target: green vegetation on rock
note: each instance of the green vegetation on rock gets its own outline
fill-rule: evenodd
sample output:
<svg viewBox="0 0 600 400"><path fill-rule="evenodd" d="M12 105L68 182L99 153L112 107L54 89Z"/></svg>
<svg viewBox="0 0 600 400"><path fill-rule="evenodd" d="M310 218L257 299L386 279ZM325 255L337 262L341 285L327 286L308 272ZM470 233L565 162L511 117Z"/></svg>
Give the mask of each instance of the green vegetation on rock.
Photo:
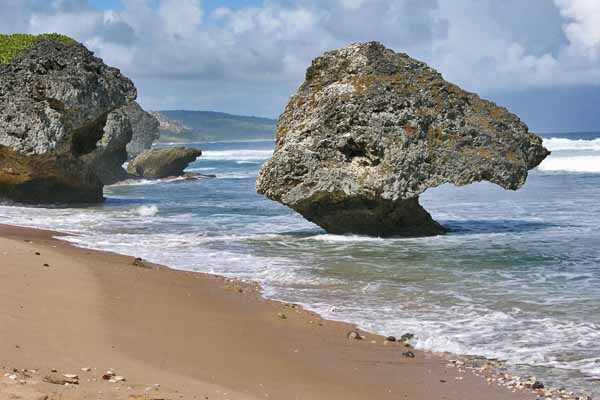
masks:
<svg viewBox="0 0 600 400"><path fill-rule="evenodd" d="M42 40L49 40L62 43L69 45L73 45L77 43L75 40L67 36L55 33L51 33L49 34L32 35L28 34L16 34L8 35L0 34L0 64L10 64L14 58L22 54L26 50L32 47Z"/></svg>

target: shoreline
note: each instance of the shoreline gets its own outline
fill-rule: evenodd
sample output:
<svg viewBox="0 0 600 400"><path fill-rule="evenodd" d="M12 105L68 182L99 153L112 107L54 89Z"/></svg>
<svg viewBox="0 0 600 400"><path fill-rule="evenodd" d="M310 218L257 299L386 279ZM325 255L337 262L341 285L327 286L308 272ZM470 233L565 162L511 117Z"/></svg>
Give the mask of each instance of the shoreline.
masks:
<svg viewBox="0 0 600 400"><path fill-rule="evenodd" d="M26 392L60 395L64 398L92 398L100 392L107 398L133 398L151 393L159 398L221 398L240 399L271 398L325 399L399 398L432 399L481 399L483 392L488 399L532 399L540 395L539 391L509 389L472 374L459 360L453 365L442 355L409 349L399 342L390 342L378 335L361 331L364 340L349 340L346 335L356 327L348 323L326 320L297 306L263 298L258 284L203 273L181 271L147 263L135 266L132 257L82 248L54 237L63 233L0 224L0 256L6 266L1 271L0 292L6 301L0 308L1 361L0 393L12 391L26 398ZM79 374L80 385L61 386L44 383L42 378L54 369L64 374ZM101 380L100 373L111 368L126 378L125 382L111 384ZM402 355L410 350L415 358Z"/></svg>

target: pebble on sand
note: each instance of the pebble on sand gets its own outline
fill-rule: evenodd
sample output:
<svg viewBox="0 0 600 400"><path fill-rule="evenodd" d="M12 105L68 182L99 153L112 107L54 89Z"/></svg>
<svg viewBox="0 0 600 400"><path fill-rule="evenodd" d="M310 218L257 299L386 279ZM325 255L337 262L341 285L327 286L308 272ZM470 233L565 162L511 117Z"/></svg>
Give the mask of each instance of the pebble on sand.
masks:
<svg viewBox="0 0 600 400"><path fill-rule="evenodd" d="M361 335L356 331L351 331L347 334L347 338L351 340L359 340L363 339Z"/></svg>

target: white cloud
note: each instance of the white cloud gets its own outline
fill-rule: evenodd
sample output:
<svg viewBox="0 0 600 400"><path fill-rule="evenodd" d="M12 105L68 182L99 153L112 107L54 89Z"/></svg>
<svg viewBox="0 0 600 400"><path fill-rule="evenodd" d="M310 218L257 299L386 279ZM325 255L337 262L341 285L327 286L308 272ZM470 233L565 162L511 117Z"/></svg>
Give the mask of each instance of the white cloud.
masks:
<svg viewBox="0 0 600 400"><path fill-rule="evenodd" d="M161 0L158 9L158 13L162 22L164 32L174 35L178 35L185 38L190 38L196 31L202 20L203 13L198 0Z"/></svg>
<svg viewBox="0 0 600 400"><path fill-rule="evenodd" d="M564 30L574 51L575 52L587 57L591 60L597 61L600 54L600 5L597 0L554 0L559 8L561 13L568 21L564 25Z"/></svg>
<svg viewBox="0 0 600 400"><path fill-rule="evenodd" d="M339 3L344 7L350 10L356 10L360 8L365 2L365 0L339 0Z"/></svg>
<svg viewBox="0 0 600 400"><path fill-rule="evenodd" d="M596 0L545 0L532 2L519 0L346 0L266 0L258 6L221 7L207 15L199 0L159 0L157 8L151 0L123 0L123 10L100 11L89 6L85 0L3 0L0 4L0 25L5 32L26 31L34 33L56 31L71 35L84 43L111 64L119 67L137 83L142 103L151 108L176 107L212 109L269 115L276 115L282 108L287 98L301 82L311 60L327 50L343 46L353 41L379 40L388 46L428 62L452 81L470 90L484 92L563 86L600 84L600 3Z"/></svg>

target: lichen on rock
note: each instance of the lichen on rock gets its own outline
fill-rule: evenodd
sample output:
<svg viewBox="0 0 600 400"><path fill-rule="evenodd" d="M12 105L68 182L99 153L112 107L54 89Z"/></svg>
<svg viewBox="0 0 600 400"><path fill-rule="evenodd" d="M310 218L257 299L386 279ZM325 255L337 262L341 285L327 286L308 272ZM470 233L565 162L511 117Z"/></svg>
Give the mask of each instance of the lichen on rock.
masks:
<svg viewBox="0 0 600 400"><path fill-rule="evenodd" d="M0 65L0 198L27 203L86 203L103 201L102 182L94 170L94 165L86 161L86 156L98 149L97 143L102 140L110 113L134 100L137 94L133 83L116 69L107 66L82 45L74 41L52 40L42 37L15 55L9 63Z"/></svg>
<svg viewBox="0 0 600 400"><path fill-rule="evenodd" d="M329 52L314 60L307 72L305 81L289 102L279 120L275 155L263 166L257 179L257 192L290 207L331 233L344 234L348 233L387 237L396 236L426 236L444 233L446 229L432 219L428 212L419 205L419 195L429 188L449 183L459 186L485 180L515 191L524 184L529 170L537 166L549 153L542 145L541 139L528 131L527 126L515 115L496 105L445 81L438 72L405 54L395 52L376 42L353 44L345 48Z"/></svg>

